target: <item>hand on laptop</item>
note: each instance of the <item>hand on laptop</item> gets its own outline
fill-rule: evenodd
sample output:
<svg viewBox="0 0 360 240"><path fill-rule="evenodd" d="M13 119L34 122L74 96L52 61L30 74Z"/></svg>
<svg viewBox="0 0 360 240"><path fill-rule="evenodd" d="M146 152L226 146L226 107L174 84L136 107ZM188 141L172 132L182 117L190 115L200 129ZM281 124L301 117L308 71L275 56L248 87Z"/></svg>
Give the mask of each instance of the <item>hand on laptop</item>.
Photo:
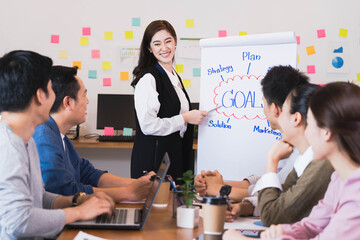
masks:
<svg viewBox="0 0 360 240"><path fill-rule="evenodd" d="M106 194L102 192L98 192L91 195L90 198L78 206L77 207L80 211L81 220L89 220L94 218L99 215L103 214L107 214L110 215L114 212L115 208L115 203L113 199Z"/></svg>
<svg viewBox="0 0 360 240"><path fill-rule="evenodd" d="M138 201L144 199L148 194L152 183L150 180L151 176L156 174L152 171L137 179L127 186L128 189L130 194L129 195L129 200L132 201Z"/></svg>

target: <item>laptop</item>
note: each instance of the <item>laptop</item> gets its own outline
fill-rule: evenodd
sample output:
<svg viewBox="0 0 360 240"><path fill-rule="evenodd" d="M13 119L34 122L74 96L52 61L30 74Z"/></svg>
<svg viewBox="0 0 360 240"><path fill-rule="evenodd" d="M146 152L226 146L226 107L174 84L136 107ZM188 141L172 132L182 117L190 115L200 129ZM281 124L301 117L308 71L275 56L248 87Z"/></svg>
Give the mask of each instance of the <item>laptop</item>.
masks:
<svg viewBox="0 0 360 240"><path fill-rule="evenodd" d="M142 209L138 208L116 208L115 213L110 217L103 215L99 216L93 220L85 221L80 221L65 225L68 228L88 228L95 229L134 230L138 230L142 229L147 219L153 204L155 198L166 175L170 164L168 153L165 153L161 164L157 172L156 177L153 177L153 182L148 195L145 201L144 205Z"/></svg>

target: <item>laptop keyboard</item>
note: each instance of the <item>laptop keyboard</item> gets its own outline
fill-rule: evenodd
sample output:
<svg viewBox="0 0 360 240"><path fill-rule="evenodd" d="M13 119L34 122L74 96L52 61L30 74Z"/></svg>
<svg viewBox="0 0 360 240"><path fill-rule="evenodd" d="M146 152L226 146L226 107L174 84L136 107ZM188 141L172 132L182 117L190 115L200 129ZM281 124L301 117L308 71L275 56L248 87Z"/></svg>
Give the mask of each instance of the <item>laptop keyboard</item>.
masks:
<svg viewBox="0 0 360 240"><path fill-rule="evenodd" d="M109 216L105 214L101 215L96 218L96 223L103 224L124 224L126 223L128 210L126 209L115 209L115 213L109 217ZM141 213L140 209L135 209L135 216L134 223L140 223L141 219Z"/></svg>

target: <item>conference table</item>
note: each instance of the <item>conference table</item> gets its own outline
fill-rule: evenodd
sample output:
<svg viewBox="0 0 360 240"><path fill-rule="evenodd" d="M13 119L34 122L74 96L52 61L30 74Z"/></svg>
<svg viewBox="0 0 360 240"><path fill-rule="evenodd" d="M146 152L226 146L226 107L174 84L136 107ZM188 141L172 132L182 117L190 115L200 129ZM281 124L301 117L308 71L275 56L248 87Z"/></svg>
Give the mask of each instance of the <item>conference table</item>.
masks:
<svg viewBox="0 0 360 240"><path fill-rule="evenodd" d="M203 227L202 218L200 218L199 226L193 229L177 228L176 223L176 218L173 217L172 194L170 195L169 203L167 207L152 207L151 211L147 220L142 230L111 230L89 229L69 229L65 228L61 233L58 238L58 240L65 240L74 239L80 230L92 235L103 238L108 239L116 239L137 240L158 239L156 240L168 239L191 240L197 237L203 233ZM122 203L117 205L117 207L142 207L143 203Z"/></svg>

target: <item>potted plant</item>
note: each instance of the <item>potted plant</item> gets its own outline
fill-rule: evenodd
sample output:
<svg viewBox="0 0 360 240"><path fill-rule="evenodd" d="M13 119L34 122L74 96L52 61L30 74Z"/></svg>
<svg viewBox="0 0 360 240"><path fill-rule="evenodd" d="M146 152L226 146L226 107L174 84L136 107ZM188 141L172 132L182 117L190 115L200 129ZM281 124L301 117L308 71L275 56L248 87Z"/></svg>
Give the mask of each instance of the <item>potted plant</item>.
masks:
<svg viewBox="0 0 360 240"><path fill-rule="evenodd" d="M184 205L178 207L177 210L177 225L178 227L187 228L194 228L198 226L199 218L199 209L201 209L197 206L193 206L192 202L195 197L196 192L195 191L195 187L197 187L193 185L194 181L194 176L192 170L187 170L189 171L184 172L182 177L177 179L178 180L182 181L183 184L178 188L182 191L178 194L184 199Z"/></svg>

